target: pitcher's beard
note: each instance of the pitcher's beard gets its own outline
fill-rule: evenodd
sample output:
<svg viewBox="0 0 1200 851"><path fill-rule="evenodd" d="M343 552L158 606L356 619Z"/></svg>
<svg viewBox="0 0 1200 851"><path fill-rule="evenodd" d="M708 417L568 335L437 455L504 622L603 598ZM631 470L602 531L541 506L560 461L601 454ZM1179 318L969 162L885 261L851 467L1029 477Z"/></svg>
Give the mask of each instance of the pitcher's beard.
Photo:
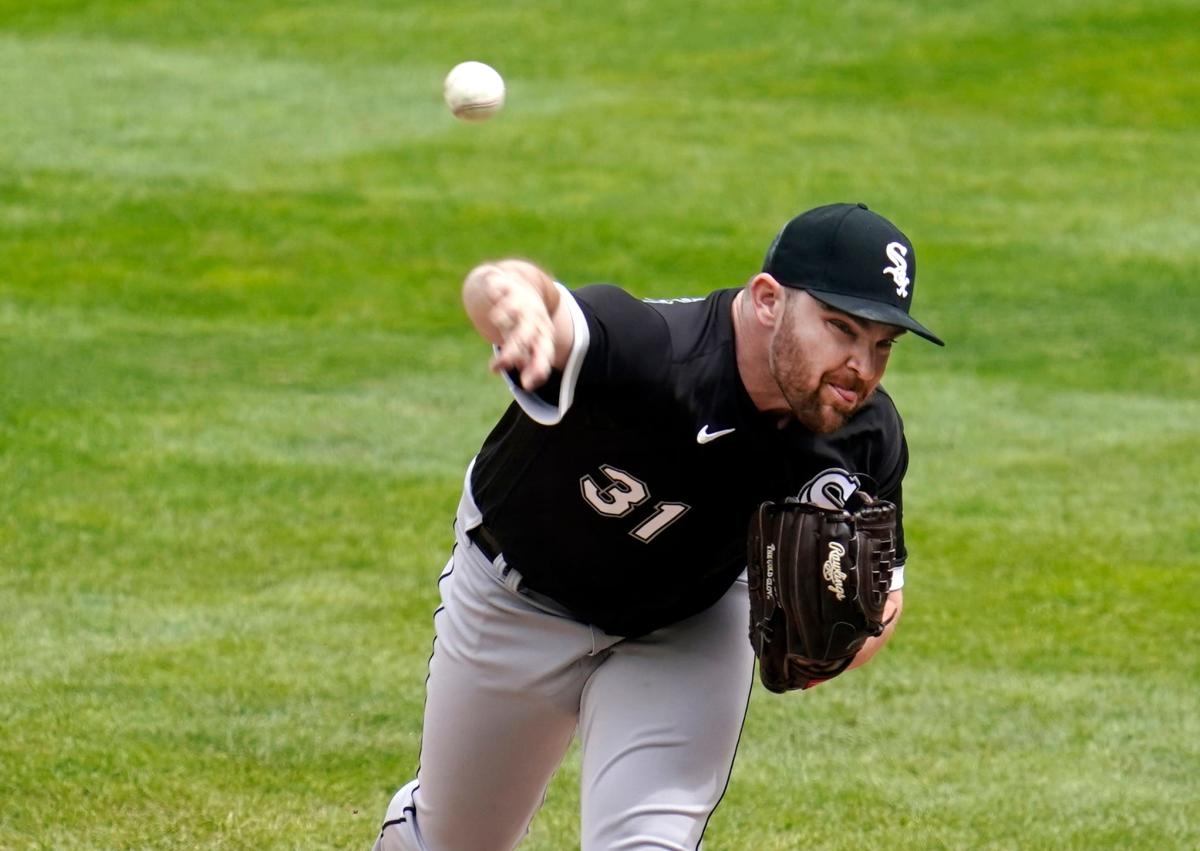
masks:
<svg viewBox="0 0 1200 851"><path fill-rule="evenodd" d="M828 434L844 426L855 411L843 412L821 401L820 396L820 387L816 392L800 394L792 394L776 379L781 391L789 406L794 417L809 430L818 434Z"/></svg>
<svg viewBox="0 0 1200 851"><path fill-rule="evenodd" d="M787 378L792 376L805 375L807 364L793 338L786 334L781 334L776 336L769 350L769 366L772 376L795 418L810 431L820 434L830 433L842 427L865 403L870 394L857 378L840 376L834 382L834 375L827 373L821 376L814 390L809 391L789 389ZM857 400L850 409L833 405L821 399L822 388L835 383L852 391L857 395ZM781 371L781 364L787 364L787 373ZM837 395L831 386L830 393Z"/></svg>

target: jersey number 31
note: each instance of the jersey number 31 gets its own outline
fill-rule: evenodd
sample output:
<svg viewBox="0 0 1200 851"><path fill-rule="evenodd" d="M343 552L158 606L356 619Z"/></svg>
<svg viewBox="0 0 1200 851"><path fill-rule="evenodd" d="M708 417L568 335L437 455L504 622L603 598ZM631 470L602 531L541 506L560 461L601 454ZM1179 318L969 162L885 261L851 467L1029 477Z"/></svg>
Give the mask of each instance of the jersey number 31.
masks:
<svg viewBox="0 0 1200 851"><path fill-rule="evenodd" d="M602 465L600 471L606 478L606 482L598 483L590 474L580 478L581 492L586 502L601 515L616 518L628 516L639 506L648 501L651 495L645 483L630 474L608 465ZM676 520L689 510L689 506L681 503L660 501L654 507L653 512L629 532L632 536L643 542L649 542Z"/></svg>

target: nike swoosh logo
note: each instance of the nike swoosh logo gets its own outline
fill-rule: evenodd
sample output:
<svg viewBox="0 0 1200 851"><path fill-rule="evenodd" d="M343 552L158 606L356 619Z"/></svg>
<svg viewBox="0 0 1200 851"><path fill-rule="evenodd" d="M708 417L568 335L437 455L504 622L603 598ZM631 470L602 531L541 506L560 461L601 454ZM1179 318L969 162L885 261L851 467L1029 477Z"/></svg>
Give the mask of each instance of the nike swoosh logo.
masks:
<svg viewBox="0 0 1200 851"><path fill-rule="evenodd" d="M698 444L706 444L716 439L734 432L737 428L730 428L712 432L708 432L708 425L706 424L698 432L696 438Z"/></svg>

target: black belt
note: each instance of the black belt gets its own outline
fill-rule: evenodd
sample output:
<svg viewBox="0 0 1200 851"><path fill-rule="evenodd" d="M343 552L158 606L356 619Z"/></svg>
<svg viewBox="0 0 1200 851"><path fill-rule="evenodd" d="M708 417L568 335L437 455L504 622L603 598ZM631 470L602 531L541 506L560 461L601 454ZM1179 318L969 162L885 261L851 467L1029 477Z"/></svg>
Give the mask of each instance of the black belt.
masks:
<svg viewBox="0 0 1200 851"><path fill-rule="evenodd" d="M467 536L484 555L491 561L495 561L503 549L498 540L487 527L481 524L468 531Z"/></svg>
<svg viewBox="0 0 1200 851"><path fill-rule="evenodd" d="M487 527L481 524L468 531L466 535L479 551L491 562L495 562L504 550L501 543ZM526 579L522 576L518 589L520 593L536 599L540 598L550 605L556 607L569 614L569 610L550 595L540 592L536 587L530 586ZM510 564L504 566L503 574L506 578L512 569ZM571 615L580 621L584 618Z"/></svg>

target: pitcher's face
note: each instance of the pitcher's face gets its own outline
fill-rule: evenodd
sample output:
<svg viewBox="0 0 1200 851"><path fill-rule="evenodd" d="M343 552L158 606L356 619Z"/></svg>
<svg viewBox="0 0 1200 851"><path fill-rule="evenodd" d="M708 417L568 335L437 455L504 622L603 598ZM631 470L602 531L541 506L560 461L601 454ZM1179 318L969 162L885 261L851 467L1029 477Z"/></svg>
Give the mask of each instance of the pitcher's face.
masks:
<svg viewBox="0 0 1200 851"><path fill-rule="evenodd" d="M769 350L769 369L793 415L805 426L815 433L828 433L840 428L873 394L883 376L894 342L905 329L852 316L824 304L807 292L788 289L783 316L773 335Z"/></svg>

